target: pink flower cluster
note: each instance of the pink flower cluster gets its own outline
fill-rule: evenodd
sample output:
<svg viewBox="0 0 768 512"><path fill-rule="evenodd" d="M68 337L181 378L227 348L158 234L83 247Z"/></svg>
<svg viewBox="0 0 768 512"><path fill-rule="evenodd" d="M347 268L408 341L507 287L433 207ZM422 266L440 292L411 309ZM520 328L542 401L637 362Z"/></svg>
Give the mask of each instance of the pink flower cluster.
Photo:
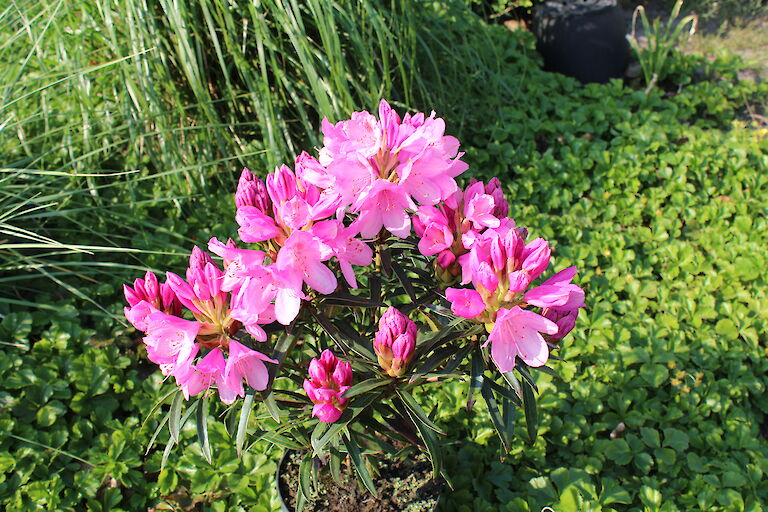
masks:
<svg viewBox="0 0 768 512"><path fill-rule="evenodd" d="M467 252L481 232L488 228L497 228L512 221L507 218L509 207L504 197L498 178L492 178L487 185L473 179L465 190L458 190L438 206L422 206L417 209L414 219L415 230L420 239L418 246L421 253L428 256L437 254L437 262L441 268L450 270L446 280L450 281L460 272L456 260Z"/></svg>
<svg viewBox="0 0 768 512"><path fill-rule="evenodd" d="M348 362L339 360L330 350L324 350L319 359L312 359L309 366L309 373L310 379L304 379L303 388L314 405L312 415L317 417L321 422L332 423L337 421L347 406L350 399L343 397L343 393L350 388L352 380L352 373L351 366Z"/></svg>
<svg viewBox="0 0 768 512"><path fill-rule="evenodd" d="M243 242L259 244L259 250L227 248L213 238L208 248L225 259L227 279L221 289L237 294L242 308L233 308L232 317L242 322L257 339L264 339L258 325L273 317L284 325L290 324L299 313L302 300L309 300L305 287L321 294L331 293L337 288L337 277L328 265L334 259L350 288L358 287L353 266L369 266L372 261L373 252L364 239L372 239L384 228L400 237L407 237L411 230L410 210L415 210L417 205L430 206L451 198L459 191L454 178L468 167L459 160L458 140L445 134L442 119L422 114L400 116L382 100L378 119L367 112L355 112L349 120L334 124L323 120L324 145L317 159L304 152L295 159L294 170L281 166L263 182L246 169L241 174L235 199L240 238ZM344 224L347 211L356 215L352 223Z"/></svg>
<svg viewBox="0 0 768 512"><path fill-rule="evenodd" d="M585 306L583 289L570 282L577 272L575 266L565 269L536 287L529 289L533 281L540 276L549 265L551 252L548 243L540 237L526 244L527 230L514 227L514 223L510 220L495 228L490 228L475 237L467 253L460 258L463 284L473 284L472 288L447 288L446 295L455 314L467 318L474 318L492 327L487 341L492 343L492 357L502 371L512 371L517 355L527 364L534 367L545 365L549 355L549 349L542 333L554 339L560 339L572 329L579 309ZM541 314L525 309L527 305L542 308Z"/></svg>
<svg viewBox="0 0 768 512"><path fill-rule="evenodd" d="M169 272L165 283L159 284L155 275L149 271L143 280L137 279L132 287L125 285L124 291L129 307L125 307L125 316L136 329L145 333L144 341L149 359L159 365L164 376L173 376L187 399L215 385L222 401L228 404L233 402L236 396L244 396L243 379L250 386L258 390L265 390L268 380L268 370L263 362L276 362L259 352L251 349L231 338L243 324L233 318L231 312L237 305L236 296L222 290L224 275L208 254L196 247L192 253L186 281L177 275ZM182 319L182 304L196 320ZM198 359L202 350L207 350L206 354Z"/></svg>
<svg viewBox="0 0 768 512"><path fill-rule="evenodd" d="M337 290L339 272L350 287L358 288L354 267L372 265L373 251L368 242L382 243L387 231L400 238L409 237L412 225L419 238L418 249L424 256L434 256L436 276L446 285L460 280L464 287L444 291L454 314L486 324L493 359L502 371L512 371L517 356L533 367L545 364L550 353L547 342L559 339L572 329L584 299L583 290L571 282L577 269L567 268L537 286L530 287L549 265L550 245L541 238L526 243L527 231L514 225L498 178L485 183L474 180L462 191L455 180L467 167L456 138L444 135L445 123L433 113L400 116L382 99L377 117L365 110L335 124L323 119L324 144L316 158L304 152L295 159L293 169L281 165L263 181L246 169L242 171L235 196L236 220L241 241L255 246L239 247L231 239L224 243L211 237L207 249L224 260L220 268L209 254L195 247L184 279L170 272L162 285L150 271L125 289L127 319L145 335L148 356L168 376L173 376L187 398L215 386L225 404L244 394L243 382L260 391L268 385L267 356L236 341L233 336L243 327L256 341L267 341L264 325L276 322L288 326L300 316L302 301ZM326 423L336 421L349 401L341 396L352 381L351 367L327 350L311 363L304 388L314 404L313 414ZM391 377L402 377L414 356L417 325L393 307L381 316L373 346L382 370Z"/></svg>

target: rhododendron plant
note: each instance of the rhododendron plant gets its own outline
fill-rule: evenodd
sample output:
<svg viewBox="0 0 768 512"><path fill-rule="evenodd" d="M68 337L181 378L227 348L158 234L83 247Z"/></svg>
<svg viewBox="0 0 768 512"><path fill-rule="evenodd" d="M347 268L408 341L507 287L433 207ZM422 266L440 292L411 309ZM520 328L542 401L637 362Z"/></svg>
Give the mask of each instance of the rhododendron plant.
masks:
<svg viewBox="0 0 768 512"><path fill-rule="evenodd" d="M162 285L151 271L124 288L127 320L141 333L147 356L177 390L165 399L171 401L164 424L170 425L170 443L180 442L180 428L194 410L203 454L210 460L206 425L209 407L217 407L240 453L249 432L269 443L306 450L305 460L314 472L328 462L348 460L362 486L377 492L365 459L375 453L409 444L428 453L437 478L442 471L437 419L423 409L414 390L452 380L467 384L467 410L473 410L475 391L481 391L505 450L509 451L514 426L498 416L525 402L527 413L535 406L535 369L545 367L585 306L583 290L574 282L575 266L550 275L552 248L547 240L530 237L509 215L514 206L503 195L503 180L470 181L461 189L457 180L467 168L457 139L445 134L445 122L434 114L399 114L382 100L377 116L364 110L336 123L323 119L323 146L314 157L306 152L270 173L242 169L233 202L239 242L224 238L231 233L212 233L206 249L194 248L184 275L168 271ZM299 488L304 499L311 493L311 481L305 480ZM260 403L268 414L252 414ZM211 405L214 396L226 406ZM536 415L526 414L526 420L534 423Z"/></svg>

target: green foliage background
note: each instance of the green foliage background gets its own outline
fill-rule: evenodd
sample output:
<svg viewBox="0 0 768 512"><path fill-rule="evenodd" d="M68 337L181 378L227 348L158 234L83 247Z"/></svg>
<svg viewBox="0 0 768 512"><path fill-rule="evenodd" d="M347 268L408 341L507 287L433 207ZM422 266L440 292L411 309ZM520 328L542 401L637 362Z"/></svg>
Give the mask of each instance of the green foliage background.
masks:
<svg viewBox="0 0 768 512"><path fill-rule="evenodd" d="M561 380L540 373L540 437L531 448L521 420L517 446L500 462L499 443L481 406L472 418L465 412L466 383L447 384L423 400L439 406L439 421L447 427L446 456L455 485L440 505L444 511L593 510L760 510L768 500L767 359L768 132L750 123L750 112L760 112L768 100L768 85L737 81L735 61L711 63L674 54L667 83L647 93L620 83L582 86L565 77L542 72L529 35L483 24L460 3L344 3L236 3L228 10L213 2L62 2L18 3L2 12L0 134L0 314L0 502L14 510L277 510L273 474L280 449L260 441L240 460L223 425L210 421L213 465L202 458L192 418L183 429L183 449L170 453L167 469L160 471L162 449L147 449L160 416L148 412L169 389L142 353L140 337L121 320L120 284L148 269L179 271L192 244L233 233L233 180L243 165L260 172L317 142L319 118L338 119L354 109L375 107L379 96L391 97L401 109L436 110L462 142L473 177L499 176L507 185L514 219L556 244L554 268L578 265L589 303L576 331L562 343ZM155 443L164 446L168 433L162 430Z"/></svg>

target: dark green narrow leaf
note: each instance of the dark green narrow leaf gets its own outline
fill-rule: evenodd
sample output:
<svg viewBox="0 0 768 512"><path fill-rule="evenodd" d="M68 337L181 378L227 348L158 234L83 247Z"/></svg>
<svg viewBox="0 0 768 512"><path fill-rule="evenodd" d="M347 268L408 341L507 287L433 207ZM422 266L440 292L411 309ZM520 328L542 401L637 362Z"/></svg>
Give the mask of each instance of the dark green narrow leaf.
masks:
<svg viewBox="0 0 768 512"><path fill-rule="evenodd" d="M404 314L409 315L412 311L429 303L435 300L436 294L434 291L429 291L409 304L398 306L398 309Z"/></svg>
<svg viewBox="0 0 768 512"><path fill-rule="evenodd" d="M179 422L179 430L183 427L191 416L196 410L199 402L196 402L190 406L181 418ZM171 451L175 443L170 442L166 445L161 462L161 471L164 466Z"/></svg>
<svg viewBox="0 0 768 512"><path fill-rule="evenodd" d="M165 394L161 399L156 402L147 414L145 419L142 423L142 429L147 421L151 418L155 411L159 408L165 403L167 399L176 393L180 392L179 388L174 388L174 389Z"/></svg>
<svg viewBox="0 0 768 512"><path fill-rule="evenodd" d="M207 462L211 464L212 460L208 436L208 429L207 424L209 403L208 402L208 398L205 394L198 402L196 417L196 423L198 440L201 446L202 452Z"/></svg>
<svg viewBox="0 0 768 512"><path fill-rule="evenodd" d="M470 380L468 390L468 395L466 407L468 411L472 410L476 401L475 395L478 389L479 390L483 383L483 376L485 365L482 356L478 349L478 351L473 352L471 362Z"/></svg>
<svg viewBox="0 0 768 512"><path fill-rule="evenodd" d="M529 437L529 444L532 445L535 443L538 432L538 423L536 399L533 388L529 384L527 380L523 380L523 388L524 408L528 435Z"/></svg>
<svg viewBox="0 0 768 512"><path fill-rule="evenodd" d="M508 372L502 372L502 375L507 383L511 386L517 396L521 401L523 398L522 393L522 389L521 385L519 381L512 371Z"/></svg>
<svg viewBox="0 0 768 512"><path fill-rule="evenodd" d="M550 375L558 379L562 380L562 379L558 373L553 369L545 365L544 366L536 367L531 367L534 369Z"/></svg>
<svg viewBox="0 0 768 512"><path fill-rule="evenodd" d="M443 367L443 372L449 374L453 372L464 360L473 348L473 344L468 344L460 349L453 355L449 358L444 368Z"/></svg>
<svg viewBox="0 0 768 512"><path fill-rule="evenodd" d="M442 472L442 455L439 444L434 431L426 426L425 424L417 420L410 409L406 408L406 412L413 423L416 427L422 440L423 440L428 452L429 457L433 468L433 473L435 478Z"/></svg>
<svg viewBox="0 0 768 512"><path fill-rule="evenodd" d="M337 450L332 448L330 451L330 469L332 477L338 486L343 487L344 485L341 475L341 466L342 460L341 453Z"/></svg>
<svg viewBox="0 0 768 512"><path fill-rule="evenodd" d="M368 281L368 285L370 290L370 299L381 303L381 295L382 285L381 278L377 275L369 275Z"/></svg>
<svg viewBox="0 0 768 512"><path fill-rule="evenodd" d="M311 499L313 494L311 481L312 463L313 454L309 451L301 461L299 469L299 483L300 492L304 495L307 500Z"/></svg>
<svg viewBox="0 0 768 512"><path fill-rule="evenodd" d="M325 316L313 309L309 309L312 315L323 329L331 338L335 344L339 345L345 352L354 352L368 359L375 360L376 356L370 348L358 342L355 338L345 334L341 331L339 327L332 322Z"/></svg>
<svg viewBox="0 0 768 512"><path fill-rule="evenodd" d="M510 447L510 439L508 438L504 422L500 412L489 381L485 380L481 389L481 394L485 401L494 427L502 442L506 453L509 453Z"/></svg>
<svg viewBox="0 0 768 512"><path fill-rule="evenodd" d="M174 445L174 443L170 442L168 442L164 450L161 461L161 470L163 469L171 452Z"/></svg>
<svg viewBox="0 0 768 512"><path fill-rule="evenodd" d="M227 410L225 421L224 423L226 431L230 438L235 437L236 433L236 429L238 425L239 421L239 415L236 411L236 408L234 402Z"/></svg>
<svg viewBox="0 0 768 512"><path fill-rule="evenodd" d="M325 446L330 442L335 445L334 441L338 433L361 412L367 408L372 403L378 399L382 392L378 391L367 395L359 396L352 400L347 408L339 420L328 428L328 429L316 442L312 440L312 445L315 453L319 455Z"/></svg>
<svg viewBox="0 0 768 512"><path fill-rule="evenodd" d="M376 356L372 349L372 340L370 339L364 338L353 328L349 322L335 322L334 324L340 332L353 343L352 349L359 354L368 359L372 360L376 360Z"/></svg>
<svg viewBox="0 0 768 512"><path fill-rule="evenodd" d="M375 378L371 378L373 379L368 379L352 386L344 393L344 397L349 398L356 396L371 390L391 383L391 379Z"/></svg>
<svg viewBox="0 0 768 512"><path fill-rule="evenodd" d="M168 421L170 414L171 413L167 413L163 418L156 429L151 438L149 442L146 450L145 455L147 455L154 444L155 441L162 429Z"/></svg>
<svg viewBox="0 0 768 512"><path fill-rule="evenodd" d="M170 436L174 443L178 443L180 426L181 409L184 397L180 389L173 399L170 410L169 423Z"/></svg>
<svg viewBox="0 0 768 512"><path fill-rule="evenodd" d="M376 489L362 455L356 443L352 439L348 439L346 436L342 436L342 440L349 454L352 463L360 479L366 488L376 497L378 497Z"/></svg>
<svg viewBox="0 0 768 512"><path fill-rule="evenodd" d="M502 417L508 437L511 441L514 435L515 411L516 405L511 401L505 398L502 402Z"/></svg>
<svg viewBox="0 0 768 512"><path fill-rule="evenodd" d="M277 404L273 393L271 392L261 392L263 402L271 416L276 422L280 423L280 410Z"/></svg>
<svg viewBox="0 0 768 512"><path fill-rule="evenodd" d="M407 409L411 412L416 421L422 423L429 428L440 434L445 434L437 425L433 423L415 399L408 392L401 390L397 390L398 395L402 400Z"/></svg>
<svg viewBox="0 0 768 512"><path fill-rule="evenodd" d="M416 359L439 347L457 339L466 339L482 331L483 327L478 325L473 326L469 328L463 328L455 329L459 325L466 320L462 318L455 320L433 335L417 341Z"/></svg>
<svg viewBox="0 0 768 512"><path fill-rule="evenodd" d="M392 274L392 259L391 254L389 249L382 248L379 254L380 254L381 267L385 277L390 277Z"/></svg>
<svg viewBox="0 0 768 512"><path fill-rule="evenodd" d="M297 492L296 512L303 512L304 509L307 501L303 493L299 490L298 494Z"/></svg>
<svg viewBox="0 0 768 512"><path fill-rule="evenodd" d="M315 441L312 441L312 445L315 453L320 454L325 446L336 435L344 428L346 424L337 422L330 426L326 432L320 438Z"/></svg>
<svg viewBox="0 0 768 512"><path fill-rule="evenodd" d="M414 372L409 381L409 385L425 375L425 374L429 373L444 362L456 352L456 346L446 346L438 349L425 359L422 363Z"/></svg>
<svg viewBox="0 0 768 512"><path fill-rule="evenodd" d="M441 471L441 475L445 481L445 482L452 491L456 489L452 480L444 468Z"/></svg>
<svg viewBox="0 0 768 512"><path fill-rule="evenodd" d="M315 428L314 428L310 437L310 442L313 448L317 445L319 440L325 433L329 428L330 424L320 421L319 420ZM320 451L315 450L315 455L321 455Z"/></svg>
<svg viewBox="0 0 768 512"><path fill-rule="evenodd" d="M373 308L386 307L386 304L381 301L381 300L369 298L361 295L356 295L345 293L335 293L322 296L323 305L335 305L368 308Z"/></svg>
<svg viewBox="0 0 768 512"><path fill-rule="evenodd" d="M406 271L398 264L396 263L391 266L399 282L402 284L403 288L413 302L417 301L417 296L410 279L407 275Z"/></svg>
<svg viewBox="0 0 768 512"><path fill-rule="evenodd" d="M253 407L255 395L252 389L249 389L249 392L247 392L240 411L236 436L235 435L236 443L236 449L238 457L242 455L242 449L244 445L245 436L247 432L248 421Z"/></svg>
<svg viewBox="0 0 768 512"><path fill-rule="evenodd" d="M274 346L272 354L272 358L278 361L278 365L268 365L270 376L269 385L267 389L271 389L271 384L278 373L286 357L296 342L296 337L287 333L283 333Z"/></svg>
<svg viewBox="0 0 768 512"><path fill-rule="evenodd" d="M494 391L506 399L511 401L520 408L523 404L522 403L522 399L515 394L509 387L498 384L492 380L487 380L493 390Z"/></svg>
<svg viewBox="0 0 768 512"><path fill-rule="evenodd" d="M304 446L294 441L287 437L277 433L271 432L267 432L262 435L261 439L265 440L268 442L289 450L300 450L304 449Z"/></svg>
<svg viewBox="0 0 768 512"><path fill-rule="evenodd" d="M522 377L524 381L528 382L528 383L538 394L538 388L533 378L527 365L521 363L519 357L517 358L518 364L514 365Z"/></svg>

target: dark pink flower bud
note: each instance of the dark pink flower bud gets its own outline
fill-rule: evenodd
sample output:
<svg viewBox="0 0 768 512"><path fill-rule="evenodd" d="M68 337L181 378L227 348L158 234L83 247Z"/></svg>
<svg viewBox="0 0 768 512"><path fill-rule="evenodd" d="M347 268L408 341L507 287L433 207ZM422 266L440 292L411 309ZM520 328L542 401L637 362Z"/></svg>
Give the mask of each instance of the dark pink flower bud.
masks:
<svg viewBox="0 0 768 512"><path fill-rule="evenodd" d="M379 328L375 336L374 347L380 365L387 374L393 377L399 377L403 375L413 357L417 333L417 325L412 321L392 306L380 317Z"/></svg>
<svg viewBox="0 0 768 512"><path fill-rule="evenodd" d="M163 309L166 313L176 316L180 316L182 307L171 287L166 282L160 286L160 291Z"/></svg>
<svg viewBox="0 0 768 512"><path fill-rule="evenodd" d="M145 294L149 301L154 305L159 308L160 304L160 300L158 300L160 297L160 287L157 279L154 273L147 271L145 275L144 282L144 286Z"/></svg>
<svg viewBox="0 0 768 512"><path fill-rule="evenodd" d="M522 268L530 274L532 280L538 277L549 265L551 252L548 242L540 237L527 244L522 254L523 261Z"/></svg>
<svg viewBox="0 0 768 512"><path fill-rule="evenodd" d="M132 288L127 285L123 285L124 295L128 304L132 307L139 303L140 301L144 299L140 293L138 293Z"/></svg>
<svg viewBox="0 0 768 512"><path fill-rule="evenodd" d="M179 276L171 272L166 272L166 283L172 290L180 302L194 313L200 313L199 309L194 304L192 301L197 298L195 292L191 286Z"/></svg>
<svg viewBox="0 0 768 512"><path fill-rule="evenodd" d="M438 264L442 268L446 268L453 263L457 259L454 253L448 250L439 253L437 259Z"/></svg>
<svg viewBox="0 0 768 512"><path fill-rule="evenodd" d="M192 251L190 256L189 265L189 269L197 269L202 271L207 263L213 263L211 256L206 252L195 246Z"/></svg>
<svg viewBox="0 0 768 512"><path fill-rule="evenodd" d="M497 178L493 177L485 187L485 193L493 197L494 203L493 215L499 218L507 218L509 211L509 205L504 197L500 182Z"/></svg>
<svg viewBox="0 0 768 512"><path fill-rule="evenodd" d="M561 339L569 333L574 328L579 312L579 308L572 309L548 308L548 309L543 310L543 316L552 321L557 325L558 329L557 333L551 335L551 339Z"/></svg>
<svg viewBox="0 0 768 512"><path fill-rule="evenodd" d="M278 205L293 198L297 195L296 177L289 167L283 165L276 169L274 173L267 175L266 189L273 204Z"/></svg>
<svg viewBox="0 0 768 512"><path fill-rule="evenodd" d="M309 366L309 374L312 381L318 382L322 383L328 381L328 375L326 371L326 366L316 359L312 359Z"/></svg>
<svg viewBox="0 0 768 512"><path fill-rule="evenodd" d="M351 365L345 361L341 361L329 350L325 350L319 359L312 358L309 368L310 379L304 379L303 388L314 405L312 414L321 421L331 423L337 421L350 401L341 395L350 387L352 380L352 372Z"/></svg>
<svg viewBox="0 0 768 512"><path fill-rule="evenodd" d="M222 292L221 288L223 280L223 272L213 263L207 263L204 269L204 277L208 284L208 286L211 296L219 296Z"/></svg>
<svg viewBox="0 0 768 512"><path fill-rule="evenodd" d="M201 301L208 301L211 297L211 292L208 285L208 281L205 277L203 268L188 267L186 274L187 281L194 291L195 298Z"/></svg>
<svg viewBox="0 0 768 512"><path fill-rule="evenodd" d="M237 209L243 206L252 206L257 208L261 211L267 213L271 210L271 203L264 184L260 179L255 176L246 168L244 168L239 179L237 190L235 196L235 204Z"/></svg>

